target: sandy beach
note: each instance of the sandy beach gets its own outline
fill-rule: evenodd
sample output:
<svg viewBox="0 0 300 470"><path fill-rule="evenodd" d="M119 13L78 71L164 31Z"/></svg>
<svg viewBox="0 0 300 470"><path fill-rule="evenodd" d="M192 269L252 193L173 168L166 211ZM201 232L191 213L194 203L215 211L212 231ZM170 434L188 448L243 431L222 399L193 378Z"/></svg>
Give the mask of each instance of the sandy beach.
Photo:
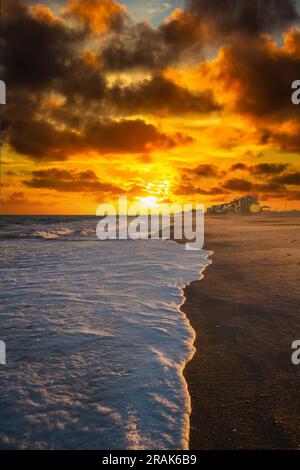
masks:
<svg viewBox="0 0 300 470"><path fill-rule="evenodd" d="M192 401L190 440L190 449L292 449L300 447L300 367L291 363L291 343L300 337L300 310L299 306L300 292L300 215L296 213L263 214L248 216L207 216L205 249L213 251L212 264L206 269L202 280L194 282L185 289L186 301L183 307L196 333L196 353L184 371Z"/></svg>

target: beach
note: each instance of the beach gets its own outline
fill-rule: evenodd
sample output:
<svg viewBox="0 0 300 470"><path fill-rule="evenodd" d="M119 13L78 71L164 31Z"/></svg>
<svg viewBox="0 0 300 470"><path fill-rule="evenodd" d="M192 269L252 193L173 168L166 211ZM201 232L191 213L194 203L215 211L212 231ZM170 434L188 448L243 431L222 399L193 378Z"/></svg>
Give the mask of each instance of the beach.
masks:
<svg viewBox="0 0 300 470"><path fill-rule="evenodd" d="M96 219L88 217L22 217L1 219L2 269L1 313L3 320L1 335L7 346L7 366L0 371L0 449L205 449L298 448L300 444L299 405L300 367L291 363L293 341L300 339L299 297L300 259L299 239L300 217L296 214L271 214L206 216L205 251L188 250L174 242L157 240L134 240L100 242L95 236Z"/></svg>
<svg viewBox="0 0 300 470"><path fill-rule="evenodd" d="M190 427L190 449L294 449L300 447L300 402L299 398L300 382L300 367L291 364L292 342L300 338L300 311L299 307L300 289L300 212L288 213L270 213L245 216L244 215L206 216L205 249L213 251L212 264L205 270L203 279L194 282L185 288L186 302L182 308L196 333L195 345L196 353L184 371L191 397L192 409Z"/></svg>

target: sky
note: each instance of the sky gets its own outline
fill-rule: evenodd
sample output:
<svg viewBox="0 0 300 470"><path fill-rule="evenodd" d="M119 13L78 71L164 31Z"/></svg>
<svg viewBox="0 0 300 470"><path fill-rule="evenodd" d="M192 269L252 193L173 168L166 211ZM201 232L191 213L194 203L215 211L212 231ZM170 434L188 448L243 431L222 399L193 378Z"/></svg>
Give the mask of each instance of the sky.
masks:
<svg viewBox="0 0 300 470"><path fill-rule="evenodd" d="M229 201L246 194L258 195L262 204L277 210L300 208L300 108L291 103L291 83L300 78L300 38L298 2L290 0L122 0L43 0L37 1L3 0L3 28L5 44L1 74L7 85L7 103L2 109L2 180L1 203L2 214L94 214L99 203L114 202L125 194L131 202L142 201L151 204L195 202L210 205Z"/></svg>
<svg viewBox="0 0 300 470"><path fill-rule="evenodd" d="M184 2L181 0L171 0L167 1L161 0L124 0L120 2L120 3L126 6L131 17L136 21L148 21L155 26L158 26L164 19L170 15L175 8L183 7Z"/></svg>

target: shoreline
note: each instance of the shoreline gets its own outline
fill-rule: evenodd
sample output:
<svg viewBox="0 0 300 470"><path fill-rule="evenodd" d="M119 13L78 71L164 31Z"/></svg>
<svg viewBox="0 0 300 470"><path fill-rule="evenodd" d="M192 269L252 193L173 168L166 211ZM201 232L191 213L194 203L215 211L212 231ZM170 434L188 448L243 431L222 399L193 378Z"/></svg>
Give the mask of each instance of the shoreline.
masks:
<svg viewBox="0 0 300 470"><path fill-rule="evenodd" d="M178 312L184 316L188 325L188 326L191 331L192 339L191 343L190 354L182 365L180 369L180 373L186 395L187 404L187 413L185 413L185 419L186 423L185 428L185 434L183 438L182 450L189 450L190 446L190 420L192 409L191 396L189 390L188 382L185 376L185 370L188 364L192 361L194 356L196 353L195 340L196 342L196 332L193 327L188 316L184 310L184 306L187 300L185 293L188 286L195 282L201 281L204 277L204 273L207 268L211 265L211 260L210 258L213 254L213 252L208 252L208 255L204 259L208 261L207 265L201 268L198 279L189 283L184 286L180 288L180 292L182 299L182 303L178 307Z"/></svg>
<svg viewBox="0 0 300 470"><path fill-rule="evenodd" d="M300 447L300 425L297 421L299 406L300 370L293 366L290 359L292 341L300 338L299 297L299 271L300 261L299 238L300 216L263 214L244 217L232 215L221 217L207 217L205 250L214 252L213 263L206 267L204 277L186 286L184 290L185 301L181 308L195 333L195 353L183 370L192 406L189 442L190 449L294 449Z"/></svg>

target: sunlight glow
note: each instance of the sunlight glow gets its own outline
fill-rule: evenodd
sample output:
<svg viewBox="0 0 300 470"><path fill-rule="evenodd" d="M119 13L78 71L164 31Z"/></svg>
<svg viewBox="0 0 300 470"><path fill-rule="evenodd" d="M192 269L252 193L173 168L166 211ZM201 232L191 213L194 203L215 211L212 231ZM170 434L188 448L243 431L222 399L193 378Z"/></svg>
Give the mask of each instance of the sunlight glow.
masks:
<svg viewBox="0 0 300 470"><path fill-rule="evenodd" d="M158 199L154 196L149 196L147 197L143 197L139 198L139 200L144 207L147 208L153 208L157 206L158 204Z"/></svg>

